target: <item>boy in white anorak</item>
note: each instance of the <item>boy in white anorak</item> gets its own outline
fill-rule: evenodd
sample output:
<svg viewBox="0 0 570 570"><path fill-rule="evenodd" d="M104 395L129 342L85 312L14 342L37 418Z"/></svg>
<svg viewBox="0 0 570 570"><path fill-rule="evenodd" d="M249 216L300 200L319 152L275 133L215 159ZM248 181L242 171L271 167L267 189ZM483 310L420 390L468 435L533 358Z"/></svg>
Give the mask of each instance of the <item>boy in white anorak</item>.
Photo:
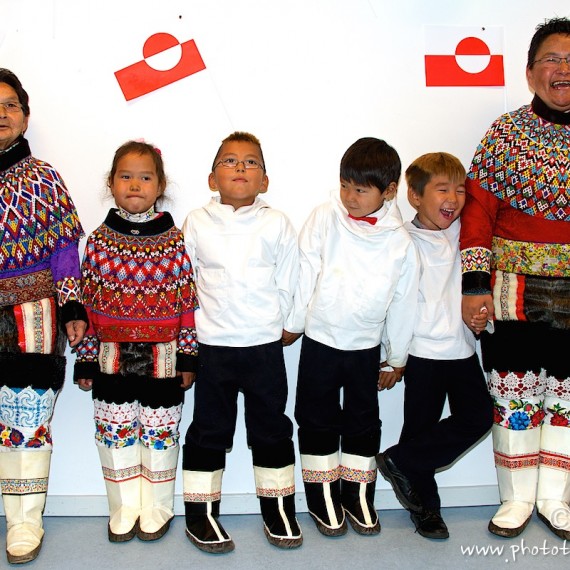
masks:
<svg viewBox="0 0 570 570"><path fill-rule="evenodd" d="M449 532L440 512L441 504L434 472L451 464L489 431L492 423L492 407L483 372L475 351L476 338L463 322L461 310L461 267L459 249L460 214L465 202L465 170L457 158L447 153L439 152L424 155L415 160L406 171L409 203L418 211L416 217L405 225L417 248L421 266L417 312L405 375L404 422L399 442L377 456L378 466L382 474L392 485L399 500L410 512L418 533L426 538L447 539ZM487 325L487 312L481 311L471 318L471 326L480 333ZM442 411L447 398L451 415L442 419Z"/></svg>
<svg viewBox="0 0 570 570"><path fill-rule="evenodd" d="M330 201L316 208L308 218L300 235L301 274L292 312L285 329L298 335L304 332L299 366L295 415L298 425L303 478L309 511L319 531L326 536L337 536L347 532L345 514L356 532L365 535L379 534L380 525L374 505L376 473L375 456L379 450L381 425L377 390L392 388L402 377L413 330L417 298L418 272L417 254L403 222L395 197L401 172L401 163L397 152L384 141L374 138L358 139L345 153L340 164L340 191L333 194ZM379 371L384 361L392 370ZM381 344L383 337L386 351L381 355Z"/></svg>

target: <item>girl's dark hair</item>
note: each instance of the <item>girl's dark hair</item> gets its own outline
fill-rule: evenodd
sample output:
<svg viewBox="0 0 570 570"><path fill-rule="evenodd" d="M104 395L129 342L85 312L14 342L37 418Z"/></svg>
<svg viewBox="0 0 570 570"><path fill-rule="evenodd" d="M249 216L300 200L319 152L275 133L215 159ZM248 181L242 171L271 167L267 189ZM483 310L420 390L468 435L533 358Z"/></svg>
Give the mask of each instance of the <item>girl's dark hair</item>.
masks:
<svg viewBox="0 0 570 570"><path fill-rule="evenodd" d="M17 76L11 71L5 68L0 68L0 83L5 83L14 89L17 95L19 103L22 105L22 110L25 116L30 116L29 97Z"/></svg>
<svg viewBox="0 0 570 570"><path fill-rule="evenodd" d="M110 188L117 169L118 162L126 155L132 153L142 155L147 155L151 157L154 163L158 179L159 186L164 193L167 182L162 156L160 150L149 143L131 140L120 146L115 153L113 160L111 169L108 175L107 183Z"/></svg>
<svg viewBox="0 0 570 570"><path fill-rule="evenodd" d="M358 140L348 148L341 160L340 169L340 178L357 185L374 186L379 189L382 194L392 182L398 184L401 173L401 162L398 154L395 149L382 140L371 137L366 137Z"/></svg>

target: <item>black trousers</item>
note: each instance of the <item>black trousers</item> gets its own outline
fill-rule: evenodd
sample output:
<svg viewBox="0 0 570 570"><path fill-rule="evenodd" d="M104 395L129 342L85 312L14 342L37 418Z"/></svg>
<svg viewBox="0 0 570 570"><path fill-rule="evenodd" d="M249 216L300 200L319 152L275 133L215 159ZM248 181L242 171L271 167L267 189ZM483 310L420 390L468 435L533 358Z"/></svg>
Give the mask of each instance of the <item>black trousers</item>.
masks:
<svg viewBox="0 0 570 570"><path fill-rule="evenodd" d="M297 386L295 417L299 427L299 445L301 454L326 455L333 453L339 449L339 443L344 452L367 457L374 456L379 450L381 424L379 416L378 391L380 352L379 346L370 349L345 351L329 347L304 336L302 343Z"/></svg>
<svg viewBox="0 0 570 570"><path fill-rule="evenodd" d="M387 450L390 456L400 470L409 477L426 509L440 509L440 503L435 476L435 470L450 465L490 430L493 418L492 402L480 364L476 355L461 360L434 360L421 358L410 355L406 366L405 377L404 423L398 444ZM446 397L449 401L450 415L441 419Z"/></svg>
<svg viewBox="0 0 570 570"><path fill-rule="evenodd" d="M237 417L237 401L239 392L243 393L248 446L266 451L262 454L274 455L269 450L293 449L286 442L292 438L293 428L291 420L285 414L288 391L282 343L277 341L263 345L248 347L223 347L200 344L199 367L195 384L193 420L186 433L187 455L185 463L187 469L214 470L223 467L222 461L226 451L232 447ZM205 462L212 465L206 469L200 455L216 458ZM287 453L286 465L293 463L292 451Z"/></svg>

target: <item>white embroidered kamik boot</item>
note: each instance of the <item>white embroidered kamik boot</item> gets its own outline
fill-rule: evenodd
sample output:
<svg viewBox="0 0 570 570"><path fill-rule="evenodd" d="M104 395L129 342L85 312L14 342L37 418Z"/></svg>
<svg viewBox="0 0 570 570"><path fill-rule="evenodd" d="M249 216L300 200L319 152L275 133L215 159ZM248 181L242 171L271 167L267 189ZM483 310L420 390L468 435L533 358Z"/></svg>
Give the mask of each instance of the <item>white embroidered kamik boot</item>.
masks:
<svg viewBox="0 0 570 570"><path fill-rule="evenodd" d="M570 427L566 425L554 425L545 423L542 428L540 451L540 462L538 479L537 504L538 516L554 534L565 540L570 540ZM545 408L570 411L570 403L552 398L546 398ZM558 404L558 409L554 406Z"/></svg>
<svg viewBox="0 0 570 570"><path fill-rule="evenodd" d="M116 449L97 445L106 486L110 517L108 528L108 537L110 542L125 542L131 540L138 532L141 507L141 444L137 441L132 445Z"/></svg>
<svg viewBox="0 0 570 570"><path fill-rule="evenodd" d="M159 539L168 531L171 521L174 516L174 489L179 449L178 445L165 449L146 448L143 444L142 449L141 498L141 509L139 530L137 534L138 538L145 541L150 541Z"/></svg>
<svg viewBox="0 0 570 570"><path fill-rule="evenodd" d="M51 457L51 450L39 451L9 451L0 453L0 482L7 524L6 548L8 562L12 564L18 564L30 562L36 558L40 551L44 534L42 517L45 506Z"/></svg>
<svg viewBox="0 0 570 570"><path fill-rule="evenodd" d="M501 504L497 512L488 525L490 533L509 538L518 536L526 527L531 517L535 504L538 475L538 462L541 430L539 427L531 429L515 430L493 425L492 430L494 453Z"/></svg>

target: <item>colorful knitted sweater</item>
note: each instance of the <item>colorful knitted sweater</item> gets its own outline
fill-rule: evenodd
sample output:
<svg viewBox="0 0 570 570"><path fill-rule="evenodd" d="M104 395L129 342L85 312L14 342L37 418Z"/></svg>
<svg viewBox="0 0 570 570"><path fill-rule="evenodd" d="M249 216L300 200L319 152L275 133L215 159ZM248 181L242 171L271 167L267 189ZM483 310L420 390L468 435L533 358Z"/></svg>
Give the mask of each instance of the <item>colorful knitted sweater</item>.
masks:
<svg viewBox="0 0 570 570"><path fill-rule="evenodd" d="M570 278L570 114L549 109L536 95L532 103L498 118L491 126L477 149L468 175L466 204L463 211L460 243L463 275L463 294L482 294L492 292L491 279L497 271L515 275L520 282L526 275L560 278Z"/></svg>
<svg viewBox="0 0 570 570"><path fill-rule="evenodd" d="M177 339L177 369L181 371L194 371L198 348L193 313L198 307L191 263L186 251L182 234L175 226L171 215L166 211L150 221L135 223L118 216L116 209L111 209L102 225L89 236L82 265L82 294L89 318L90 326L83 340L77 347L76 378L92 378L94 369L91 365L98 363L100 342L120 343L133 342L164 343Z"/></svg>
<svg viewBox="0 0 570 570"><path fill-rule="evenodd" d="M48 164L31 156L29 144L22 136L10 148L0 154L0 306L12 306L57 295L58 306L63 307L62 321L66 322L78 318L86 319L80 300L78 242L84 234L74 205L58 172Z"/></svg>

